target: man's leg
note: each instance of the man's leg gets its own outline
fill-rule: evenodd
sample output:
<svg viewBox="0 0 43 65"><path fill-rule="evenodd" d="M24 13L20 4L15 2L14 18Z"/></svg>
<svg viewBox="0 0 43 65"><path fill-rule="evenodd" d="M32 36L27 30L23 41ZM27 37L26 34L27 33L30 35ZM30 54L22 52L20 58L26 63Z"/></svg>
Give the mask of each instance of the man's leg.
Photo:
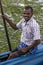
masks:
<svg viewBox="0 0 43 65"><path fill-rule="evenodd" d="M18 57L19 57L28 53L30 51L28 51L25 53L22 52L18 50L19 51L16 51L10 54L8 58L8 60Z"/></svg>
<svg viewBox="0 0 43 65"><path fill-rule="evenodd" d="M13 49L9 55L8 59L12 59L16 54L16 53L18 50L16 47L14 50Z"/></svg>
<svg viewBox="0 0 43 65"><path fill-rule="evenodd" d="M25 43L20 44L15 50L14 48L14 51L9 55L8 60L14 58L18 57L22 55L25 55L28 51L25 53L22 52L18 49L21 49L23 47L24 49L24 45L26 47L28 46L23 44Z"/></svg>
<svg viewBox="0 0 43 65"><path fill-rule="evenodd" d="M8 60L15 58L19 56L16 50L15 52L11 53L8 58Z"/></svg>

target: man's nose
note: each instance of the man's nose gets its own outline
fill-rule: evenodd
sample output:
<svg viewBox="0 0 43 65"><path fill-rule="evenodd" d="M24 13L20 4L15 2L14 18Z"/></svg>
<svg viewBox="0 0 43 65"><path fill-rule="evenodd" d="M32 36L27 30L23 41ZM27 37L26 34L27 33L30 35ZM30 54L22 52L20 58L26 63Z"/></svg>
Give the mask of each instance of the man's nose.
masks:
<svg viewBox="0 0 43 65"><path fill-rule="evenodd" d="M24 13L24 17L27 17L29 15L25 14Z"/></svg>

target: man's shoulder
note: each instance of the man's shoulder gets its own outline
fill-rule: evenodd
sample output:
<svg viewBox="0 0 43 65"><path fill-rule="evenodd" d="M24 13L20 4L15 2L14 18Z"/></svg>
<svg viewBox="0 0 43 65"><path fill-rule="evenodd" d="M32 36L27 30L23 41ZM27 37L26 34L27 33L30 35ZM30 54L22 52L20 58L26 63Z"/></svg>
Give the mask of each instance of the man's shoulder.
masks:
<svg viewBox="0 0 43 65"><path fill-rule="evenodd" d="M16 24L22 24L22 23L24 20L24 18L20 19L20 21Z"/></svg>
<svg viewBox="0 0 43 65"><path fill-rule="evenodd" d="M32 21L35 23L37 23L35 18L33 16Z"/></svg>
<svg viewBox="0 0 43 65"><path fill-rule="evenodd" d="M23 18L18 22L24 22L26 20Z"/></svg>
<svg viewBox="0 0 43 65"><path fill-rule="evenodd" d="M31 26L32 28L37 27L39 27L39 23L33 18L32 19Z"/></svg>
<svg viewBox="0 0 43 65"><path fill-rule="evenodd" d="M32 23L32 24L36 25L40 25L39 24L36 19L33 18Z"/></svg>

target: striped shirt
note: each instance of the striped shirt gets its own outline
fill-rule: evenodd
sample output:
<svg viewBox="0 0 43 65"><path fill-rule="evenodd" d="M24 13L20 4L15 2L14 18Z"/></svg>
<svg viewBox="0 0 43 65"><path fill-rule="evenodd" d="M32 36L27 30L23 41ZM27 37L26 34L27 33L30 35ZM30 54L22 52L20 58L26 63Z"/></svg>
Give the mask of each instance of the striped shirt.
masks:
<svg viewBox="0 0 43 65"><path fill-rule="evenodd" d="M29 46L30 45L34 42L34 40L40 39L40 29L39 25L33 17L33 15L30 20L26 23L25 19L23 17L18 24L17 22L17 25L16 25L18 29L21 29L22 30L21 37L20 41L25 43L25 44Z"/></svg>

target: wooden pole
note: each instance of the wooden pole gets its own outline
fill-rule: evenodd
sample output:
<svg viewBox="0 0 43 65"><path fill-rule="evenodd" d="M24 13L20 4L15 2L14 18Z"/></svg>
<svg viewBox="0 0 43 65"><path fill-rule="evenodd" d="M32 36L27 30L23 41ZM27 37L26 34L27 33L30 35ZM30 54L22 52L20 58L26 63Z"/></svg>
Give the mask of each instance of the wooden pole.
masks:
<svg viewBox="0 0 43 65"><path fill-rule="evenodd" d="M4 25L6 36L9 48L9 51L13 50L11 48L11 46L10 41L7 28L5 19L4 19L2 16ZM2 0L0 0L0 4L1 14L4 15L2 4L2 1L1 3Z"/></svg>

